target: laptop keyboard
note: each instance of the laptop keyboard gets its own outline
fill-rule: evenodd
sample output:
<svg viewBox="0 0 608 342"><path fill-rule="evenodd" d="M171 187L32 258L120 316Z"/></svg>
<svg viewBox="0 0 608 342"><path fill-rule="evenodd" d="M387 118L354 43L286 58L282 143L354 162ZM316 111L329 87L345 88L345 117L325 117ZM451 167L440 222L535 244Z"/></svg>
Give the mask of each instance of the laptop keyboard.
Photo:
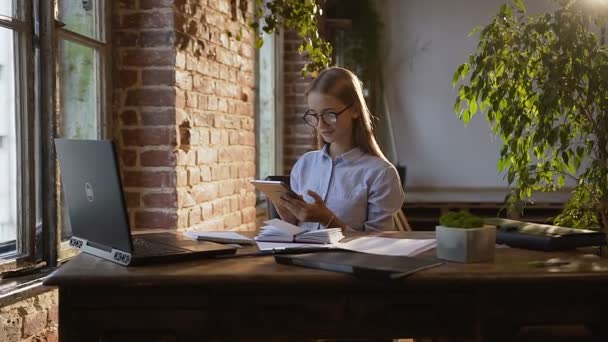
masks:
<svg viewBox="0 0 608 342"><path fill-rule="evenodd" d="M133 254L137 256L156 256L160 255L181 254L187 252L186 250L166 245L154 243L146 240L137 238L133 238Z"/></svg>

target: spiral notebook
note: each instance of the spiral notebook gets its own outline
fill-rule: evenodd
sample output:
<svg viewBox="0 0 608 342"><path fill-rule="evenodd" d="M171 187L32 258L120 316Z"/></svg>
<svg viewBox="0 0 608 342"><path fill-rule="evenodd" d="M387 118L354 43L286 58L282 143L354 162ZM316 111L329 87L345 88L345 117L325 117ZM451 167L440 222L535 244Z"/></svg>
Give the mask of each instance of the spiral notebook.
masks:
<svg viewBox="0 0 608 342"><path fill-rule="evenodd" d="M245 244L252 245L256 242L252 239L235 232L231 231L201 231L192 230L184 232L186 236L196 240L207 241L219 243Z"/></svg>

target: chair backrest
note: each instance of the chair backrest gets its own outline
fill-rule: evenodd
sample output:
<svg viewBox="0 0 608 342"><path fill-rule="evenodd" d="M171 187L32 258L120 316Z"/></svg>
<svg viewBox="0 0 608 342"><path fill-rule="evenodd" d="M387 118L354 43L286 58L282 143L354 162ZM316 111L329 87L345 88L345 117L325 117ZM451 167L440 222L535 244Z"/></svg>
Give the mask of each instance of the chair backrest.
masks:
<svg viewBox="0 0 608 342"><path fill-rule="evenodd" d="M267 211L267 215L268 219L280 218L280 217L273 204L271 200L267 198L266 199ZM288 185L290 184L290 176L278 175L273 175L265 178L265 180L277 181L281 181Z"/></svg>
<svg viewBox="0 0 608 342"><path fill-rule="evenodd" d="M402 209L401 208L398 212L393 215L394 224L396 229L396 230L401 231L412 231L412 230L406 217Z"/></svg>

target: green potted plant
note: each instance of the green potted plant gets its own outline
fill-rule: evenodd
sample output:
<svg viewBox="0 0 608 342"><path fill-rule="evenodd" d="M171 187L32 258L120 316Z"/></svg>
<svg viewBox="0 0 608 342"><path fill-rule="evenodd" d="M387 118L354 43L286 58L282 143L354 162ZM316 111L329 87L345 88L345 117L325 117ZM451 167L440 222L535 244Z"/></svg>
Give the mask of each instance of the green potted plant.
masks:
<svg viewBox="0 0 608 342"><path fill-rule="evenodd" d="M465 211L455 212L451 211L440 216L440 225L436 227L437 251L437 257L444 260L468 263L493 260L496 240L496 226L484 225L483 219Z"/></svg>
<svg viewBox="0 0 608 342"><path fill-rule="evenodd" d="M456 113L466 124L479 111L485 114L493 132L503 142L497 167L500 172L506 171L506 176L511 189L506 198L510 211L522 209L521 205L530 202L535 191L554 191L567 186L572 188L570 198L561 214L555 219L554 224L569 227L608 230L608 47L604 41L608 15L608 6L605 2L581 0L556 0L552 11L534 16L528 15L522 0L512 0L510 4L505 4L487 26L481 28L476 52L456 70L453 81L456 85L462 78L455 106Z"/></svg>

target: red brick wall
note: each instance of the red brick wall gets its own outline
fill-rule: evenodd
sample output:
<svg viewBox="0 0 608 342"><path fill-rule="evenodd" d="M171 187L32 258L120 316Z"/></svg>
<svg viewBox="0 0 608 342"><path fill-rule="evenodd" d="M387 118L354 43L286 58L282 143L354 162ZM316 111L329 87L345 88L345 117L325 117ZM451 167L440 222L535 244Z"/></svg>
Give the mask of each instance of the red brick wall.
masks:
<svg viewBox="0 0 608 342"><path fill-rule="evenodd" d="M113 16L114 72L114 135L120 147L123 179L131 223L134 229L161 228L240 229L255 229L255 194L247 181L255 176L254 100L254 66L253 35L247 27L245 16L252 16L253 0L212 0L207 1L187 0L121 0L116 3ZM241 41L228 37L227 31L244 33ZM245 1L246 7L239 4Z"/></svg>
<svg viewBox="0 0 608 342"><path fill-rule="evenodd" d="M58 307L57 290L53 290L4 307L0 307L0 341L12 342L15 341L35 341L39 342L50 341L57 341L58 325Z"/></svg>
<svg viewBox="0 0 608 342"><path fill-rule="evenodd" d="M254 82L255 53L253 47L253 35L246 22L253 13L253 0L247 0L246 7L240 8L241 1L217 0L202 1L196 0L183 0L176 7L176 27L178 44L176 54L176 110L180 136L176 168L177 174L178 228L194 227L211 230L233 229L242 230L255 230L255 194L249 182L255 175L254 101L255 97ZM240 41L228 36L227 31L237 34L240 30L243 35Z"/></svg>
<svg viewBox="0 0 608 342"><path fill-rule="evenodd" d="M130 221L133 228L177 228L176 158L178 147L178 131L176 126L175 13L172 1L148 0L133 1L129 0L116 1L113 7L112 23L113 65L113 125L114 137L119 149L123 181Z"/></svg>
<svg viewBox="0 0 608 342"><path fill-rule="evenodd" d="M307 109L307 104L305 96L305 92L311 81L311 77L302 78L301 74L301 70L307 60L299 54L297 50L301 40L294 32L286 32L284 36L284 133L284 159L283 159L285 174L288 174L295 163L300 156L309 151L316 149L316 138L314 134L314 130L302 120L302 116Z"/></svg>

